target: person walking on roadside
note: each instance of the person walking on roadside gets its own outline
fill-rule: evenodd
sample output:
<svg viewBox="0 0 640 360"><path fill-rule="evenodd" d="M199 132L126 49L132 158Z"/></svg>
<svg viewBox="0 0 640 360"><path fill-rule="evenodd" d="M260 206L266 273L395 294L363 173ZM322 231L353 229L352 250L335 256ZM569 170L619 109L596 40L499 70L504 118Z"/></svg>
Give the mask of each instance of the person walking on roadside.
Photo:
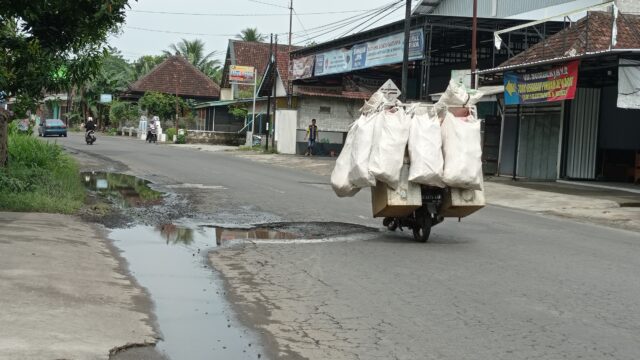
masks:
<svg viewBox="0 0 640 360"><path fill-rule="evenodd" d="M316 123L316 119L312 119L312 123L308 126L305 137L305 140L309 139L308 140L308 145L307 152L304 156L313 156L313 150L315 146L317 139L318 135L318 131Z"/></svg>

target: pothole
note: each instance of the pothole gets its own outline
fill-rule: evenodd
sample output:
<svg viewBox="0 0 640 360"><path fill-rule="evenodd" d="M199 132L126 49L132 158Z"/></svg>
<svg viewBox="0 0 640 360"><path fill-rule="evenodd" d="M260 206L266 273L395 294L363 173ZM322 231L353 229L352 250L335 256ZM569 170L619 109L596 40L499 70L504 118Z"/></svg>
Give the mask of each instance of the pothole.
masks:
<svg viewBox="0 0 640 360"><path fill-rule="evenodd" d="M625 203L620 203L620 207L632 207L637 208L635 207L640 207L640 202L623 202Z"/></svg>
<svg viewBox="0 0 640 360"><path fill-rule="evenodd" d="M271 223L254 226L223 227L207 225L198 225L188 221L180 223L167 223L155 226L140 225L112 231L110 237L128 262L130 271L140 284L147 289L155 305L155 312L162 338L155 348L171 359L255 359L265 351L258 345L258 336L235 321L228 303L222 282L208 265L207 253L217 247L232 246L243 242L262 243L295 243L358 240L373 236L379 231L371 228L351 224L327 222L289 222Z"/></svg>
<svg viewBox="0 0 640 360"><path fill-rule="evenodd" d="M100 172L86 172L81 174L82 181L86 189L97 193L101 196L109 198L111 202L120 207L134 207L156 205L162 201L163 193L154 190L149 187L150 182L134 176L116 173Z"/></svg>

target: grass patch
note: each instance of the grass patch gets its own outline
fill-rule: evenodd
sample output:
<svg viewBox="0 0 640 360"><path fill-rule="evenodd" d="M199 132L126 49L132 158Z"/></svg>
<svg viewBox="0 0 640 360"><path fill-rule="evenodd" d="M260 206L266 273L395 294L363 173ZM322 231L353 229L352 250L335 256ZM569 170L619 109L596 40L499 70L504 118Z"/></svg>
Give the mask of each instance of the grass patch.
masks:
<svg viewBox="0 0 640 360"><path fill-rule="evenodd" d="M27 211L71 214L76 212L83 204L85 193L83 186L78 175L79 171L76 162L57 145L38 140L33 137L14 133L9 135L9 167L0 170L0 210L13 211Z"/></svg>
<svg viewBox="0 0 640 360"><path fill-rule="evenodd" d="M265 147L261 145L255 145L253 146L239 146L238 150L241 151L248 151L259 152L267 154L278 154L278 152L272 147L270 147L268 151L267 151Z"/></svg>

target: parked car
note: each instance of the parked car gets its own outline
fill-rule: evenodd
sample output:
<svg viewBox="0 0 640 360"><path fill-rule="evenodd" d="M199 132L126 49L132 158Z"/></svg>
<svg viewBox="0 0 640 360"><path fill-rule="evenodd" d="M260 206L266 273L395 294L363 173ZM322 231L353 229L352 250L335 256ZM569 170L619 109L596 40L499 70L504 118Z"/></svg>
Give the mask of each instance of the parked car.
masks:
<svg viewBox="0 0 640 360"><path fill-rule="evenodd" d="M41 122L38 128L38 135L46 137L50 135L67 137L67 128L65 124L61 120L57 119L46 119Z"/></svg>

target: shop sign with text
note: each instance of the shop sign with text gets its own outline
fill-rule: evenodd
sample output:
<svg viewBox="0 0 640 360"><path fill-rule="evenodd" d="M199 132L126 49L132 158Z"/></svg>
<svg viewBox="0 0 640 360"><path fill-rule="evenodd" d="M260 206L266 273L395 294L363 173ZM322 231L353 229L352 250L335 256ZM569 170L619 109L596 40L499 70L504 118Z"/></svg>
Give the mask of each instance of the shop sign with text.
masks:
<svg viewBox="0 0 640 360"><path fill-rule="evenodd" d="M351 50L343 49L330 51L316 55L314 75L317 76L334 74L347 72L351 71Z"/></svg>
<svg viewBox="0 0 640 360"><path fill-rule="evenodd" d="M404 33L399 33L371 41L353 46L353 62L352 69L361 69L384 65L399 63L403 62L404 40ZM410 31L409 44L409 61L422 59L424 52L424 34L422 29L418 29Z"/></svg>
<svg viewBox="0 0 640 360"><path fill-rule="evenodd" d="M254 67L250 66L243 66L231 65L229 72L229 81L232 83L240 83L253 84L255 80L255 71Z"/></svg>
<svg viewBox="0 0 640 360"><path fill-rule="evenodd" d="M547 71L520 74L513 72L506 72L504 76L505 98L505 104L510 105L527 104L568 100L573 99L575 95L578 78L578 73L579 61L574 61Z"/></svg>

